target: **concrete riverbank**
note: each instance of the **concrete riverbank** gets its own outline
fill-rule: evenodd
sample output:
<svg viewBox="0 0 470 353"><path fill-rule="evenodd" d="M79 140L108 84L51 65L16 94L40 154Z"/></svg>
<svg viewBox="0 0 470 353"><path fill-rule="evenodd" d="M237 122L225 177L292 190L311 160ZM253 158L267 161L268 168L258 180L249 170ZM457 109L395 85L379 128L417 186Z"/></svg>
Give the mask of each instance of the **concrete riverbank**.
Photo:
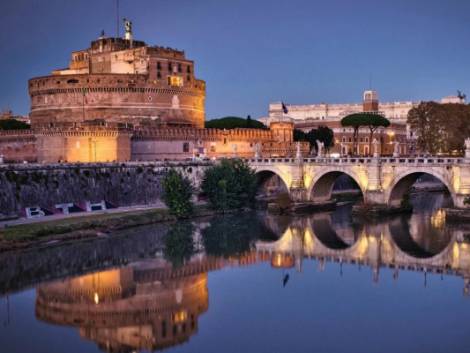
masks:
<svg viewBox="0 0 470 353"><path fill-rule="evenodd" d="M0 230L0 252L29 248L34 248L58 245L63 243L90 239L109 236L114 231L139 226L164 222L173 222L177 219L165 208L153 208L137 210L115 211L111 213L104 213L93 215L87 215L80 217L72 217L61 219L14 225ZM196 205L192 218L210 216L219 213L210 209L205 205Z"/></svg>

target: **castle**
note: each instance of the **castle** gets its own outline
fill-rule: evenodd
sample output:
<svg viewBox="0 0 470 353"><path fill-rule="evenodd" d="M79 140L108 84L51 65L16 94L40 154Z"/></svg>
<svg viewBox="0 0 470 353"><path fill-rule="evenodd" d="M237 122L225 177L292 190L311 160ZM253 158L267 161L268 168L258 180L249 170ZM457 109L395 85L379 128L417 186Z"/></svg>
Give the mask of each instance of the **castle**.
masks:
<svg viewBox="0 0 470 353"><path fill-rule="evenodd" d="M144 41L134 40L131 21L125 21L125 38L106 37L104 33L86 49L73 52L68 68L55 70L49 75L30 79L28 85L31 102L31 130L15 131L0 131L0 154L6 162L18 162L22 161L46 163L74 162L148 161L162 159L211 158L224 157L281 156L294 155L296 147L293 142L293 124L289 119L279 119L272 122L269 129L241 129L225 130L204 128L205 114L205 81L195 78L195 66L193 61L186 58L184 51L156 46L149 46ZM308 153L308 146L305 142L301 147L304 153Z"/></svg>

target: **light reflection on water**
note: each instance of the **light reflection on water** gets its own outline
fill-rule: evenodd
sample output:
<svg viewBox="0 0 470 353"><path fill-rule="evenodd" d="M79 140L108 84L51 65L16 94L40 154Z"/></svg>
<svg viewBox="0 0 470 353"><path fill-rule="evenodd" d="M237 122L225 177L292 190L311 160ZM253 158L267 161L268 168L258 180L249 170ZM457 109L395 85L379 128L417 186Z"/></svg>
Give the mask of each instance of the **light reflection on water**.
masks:
<svg viewBox="0 0 470 353"><path fill-rule="evenodd" d="M83 352L125 352L163 350L187 352L278 352L282 351L301 352L314 350L328 352L465 351L469 340L467 323L470 318L470 302L465 295L469 291L470 254L464 228L445 225L445 215L440 206L446 202L442 194L423 194L413 198L416 213L364 224L351 218L349 205L332 212L296 218L247 214L176 224L169 231L170 236L160 236L162 248L149 254L121 254L130 264L52 281L40 280L34 290L25 290L2 298L0 340L8 352ZM145 242L153 228L146 227L132 240ZM2 276L33 282L23 274L2 272ZM111 249L125 240L110 239ZM56 268L51 268L42 278L51 278ZM32 333L28 340L22 339L24 332ZM74 262L85 261L81 257Z"/></svg>

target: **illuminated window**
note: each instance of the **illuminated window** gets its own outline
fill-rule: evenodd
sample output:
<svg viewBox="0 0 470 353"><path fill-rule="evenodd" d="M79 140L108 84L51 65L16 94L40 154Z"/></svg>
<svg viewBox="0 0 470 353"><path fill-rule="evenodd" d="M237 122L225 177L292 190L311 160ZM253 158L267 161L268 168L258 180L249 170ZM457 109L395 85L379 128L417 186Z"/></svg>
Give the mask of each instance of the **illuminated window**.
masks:
<svg viewBox="0 0 470 353"><path fill-rule="evenodd" d="M168 84L171 86L175 86L179 87L183 86L183 78L179 76L168 76Z"/></svg>

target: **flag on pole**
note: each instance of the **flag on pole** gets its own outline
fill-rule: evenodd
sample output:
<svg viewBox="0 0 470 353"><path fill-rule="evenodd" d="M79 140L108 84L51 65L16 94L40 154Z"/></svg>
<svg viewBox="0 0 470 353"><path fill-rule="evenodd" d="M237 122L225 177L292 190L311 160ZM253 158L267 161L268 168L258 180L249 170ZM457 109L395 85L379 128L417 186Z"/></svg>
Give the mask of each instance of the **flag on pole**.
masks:
<svg viewBox="0 0 470 353"><path fill-rule="evenodd" d="M282 106L283 113L285 114L289 113L288 112L287 106L283 103L285 102L281 102Z"/></svg>

